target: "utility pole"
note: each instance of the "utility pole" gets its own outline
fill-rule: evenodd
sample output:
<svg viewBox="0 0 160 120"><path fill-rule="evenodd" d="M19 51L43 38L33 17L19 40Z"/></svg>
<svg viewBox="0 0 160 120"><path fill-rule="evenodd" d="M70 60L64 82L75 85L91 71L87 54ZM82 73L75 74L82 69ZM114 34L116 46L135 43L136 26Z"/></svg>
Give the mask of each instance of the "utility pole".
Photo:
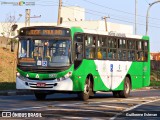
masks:
<svg viewBox="0 0 160 120"><path fill-rule="evenodd" d="M25 24L25 27L30 26L30 18L40 18L41 16L42 15L36 16L35 15L31 17L30 14L30 9L26 9Z"/></svg>
<svg viewBox="0 0 160 120"><path fill-rule="evenodd" d="M61 23L61 12L62 4L62 0L59 0L59 5L58 12L58 16L57 25L60 25Z"/></svg>
<svg viewBox="0 0 160 120"><path fill-rule="evenodd" d="M108 16L109 17L107 17L105 16L101 18L104 19L105 23L106 31L108 31L107 20L107 18L111 18Z"/></svg>
<svg viewBox="0 0 160 120"><path fill-rule="evenodd" d="M30 9L26 9L25 22L25 27L30 26Z"/></svg>
<svg viewBox="0 0 160 120"><path fill-rule="evenodd" d="M137 0L135 0L135 34L137 34Z"/></svg>
<svg viewBox="0 0 160 120"><path fill-rule="evenodd" d="M160 2L160 0L158 0L150 4L149 5L149 6L147 10L146 19L146 35L148 35L148 23L149 11L151 7L155 4Z"/></svg>

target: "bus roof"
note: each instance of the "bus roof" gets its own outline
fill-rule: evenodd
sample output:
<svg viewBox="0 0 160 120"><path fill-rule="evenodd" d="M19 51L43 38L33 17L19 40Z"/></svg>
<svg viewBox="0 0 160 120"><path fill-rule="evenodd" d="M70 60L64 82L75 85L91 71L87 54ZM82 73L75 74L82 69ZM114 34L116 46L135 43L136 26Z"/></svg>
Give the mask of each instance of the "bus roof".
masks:
<svg viewBox="0 0 160 120"><path fill-rule="evenodd" d="M76 26L65 26L59 25L61 26L36 26L24 27L20 29L36 28L47 28L45 27L50 28L56 27L64 29L62 28L64 28L68 29L66 28L71 29L78 29L76 28L81 29L82 29L83 33L93 34L106 35L120 37L133 38L138 39L142 39L149 40L149 36L141 35L136 35L130 34L120 33L113 31L105 31L93 29L89 29L83 28Z"/></svg>

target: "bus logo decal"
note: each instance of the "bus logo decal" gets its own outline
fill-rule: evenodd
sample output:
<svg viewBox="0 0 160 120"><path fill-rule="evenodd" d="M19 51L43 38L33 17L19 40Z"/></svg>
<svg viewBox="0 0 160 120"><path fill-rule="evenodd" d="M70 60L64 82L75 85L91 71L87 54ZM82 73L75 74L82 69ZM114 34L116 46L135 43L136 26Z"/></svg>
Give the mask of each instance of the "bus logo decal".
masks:
<svg viewBox="0 0 160 120"><path fill-rule="evenodd" d="M113 72L113 64L110 64L110 72Z"/></svg>
<svg viewBox="0 0 160 120"><path fill-rule="evenodd" d="M36 78L39 78L39 75L37 73Z"/></svg>
<svg viewBox="0 0 160 120"><path fill-rule="evenodd" d="M122 70L121 69L121 65L119 64L117 72L121 72Z"/></svg>
<svg viewBox="0 0 160 120"><path fill-rule="evenodd" d="M49 74L49 78L56 78L58 76L55 74Z"/></svg>
<svg viewBox="0 0 160 120"><path fill-rule="evenodd" d="M28 73L26 76L27 77L29 77Z"/></svg>
<svg viewBox="0 0 160 120"><path fill-rule="evenodd" d="M42 66L47 66L47 61L42 61Z"/></svg>

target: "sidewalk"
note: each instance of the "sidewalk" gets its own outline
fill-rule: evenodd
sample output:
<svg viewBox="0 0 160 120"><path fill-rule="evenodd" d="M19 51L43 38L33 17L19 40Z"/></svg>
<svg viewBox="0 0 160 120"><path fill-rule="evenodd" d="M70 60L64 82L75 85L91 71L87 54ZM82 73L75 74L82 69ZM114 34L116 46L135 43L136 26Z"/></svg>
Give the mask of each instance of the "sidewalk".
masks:
<svg viewBox="0 0 160 120"><path fill-rule="evenodd" d="M8 96L21 95L33 95L34 94L33 91L25 90L0 90L0 96ZM151 87L146 87L138 89L135 90L143 90L156 89L160 89L160 86L153 86Z"/></svg>

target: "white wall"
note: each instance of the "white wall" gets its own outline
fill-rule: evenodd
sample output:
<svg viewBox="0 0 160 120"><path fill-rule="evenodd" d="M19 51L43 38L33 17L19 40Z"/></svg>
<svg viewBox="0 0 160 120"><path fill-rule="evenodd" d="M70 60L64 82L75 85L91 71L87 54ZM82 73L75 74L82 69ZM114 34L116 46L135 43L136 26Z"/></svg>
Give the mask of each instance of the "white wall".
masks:
<svg viewBox="0 0 160 120"><path fill-rule="evenodd" d="M103 21L98 20L100 21L78 21L68 22L64 22L63 21L62 26L68 26L68 27L72 26L81 27L87 29L97 30L102 31L106 31L105 22ZM118 33L133 34L133 26L130 25L120 24L108 22L107 23L108 32L113 31Z"/></svg>
<svg viewBox="0 0 160 120"><path fill-rule="evenodd" d="M103 31L107 30L105 28L105 22L103 21L75 21L71 22L64 22L59 26L65 27L63 26L70 27L72 26L77 27L81 27L87 29L102 31ZM108 27L108 32L111 31L117 32L118 33L133 34L133 26L121 24L113 23L109 22L107 23ZM56 23L30 23L30 26L55 26L58 24ZM25 27L25 23L17 23L18 27L17 30L18 30L23 27ZM2 36L1 34L3 31L2 25L1 27L0 25L0 36ZM15 35L16 37L17 33L17 31ZM0 24L1 25L1 22Z"/></svg>
<svg viewBox="0 0 160 120"><path fill-rule="evenodd" d="M63 18L63 22L67 21L71 21L69 20L74 21L84 21L85 19L85 9L80 7L74 7L70 6L72 7L62 7L61 12L61 17Z"/></svg>

